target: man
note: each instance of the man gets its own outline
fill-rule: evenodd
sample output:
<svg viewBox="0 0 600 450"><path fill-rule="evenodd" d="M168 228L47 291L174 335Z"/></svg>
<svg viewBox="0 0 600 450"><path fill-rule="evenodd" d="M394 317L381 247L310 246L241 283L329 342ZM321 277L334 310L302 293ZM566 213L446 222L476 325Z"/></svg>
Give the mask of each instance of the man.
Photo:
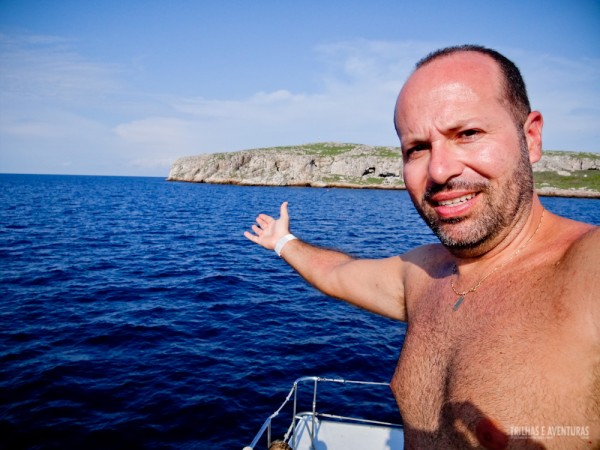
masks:
<svg viewBox="0 0 600 450"><path fill-rule="evenodd" d="M379 260L359 260L334 251L317 248L290 236L287 204L283 203L279 220L261 214L247 239L276 251L310 283L325 293L385 316L408 322L407 336L391 385L405 425L406 448L540 448L559 449L600 448L600 231L596 227L562 218L545 211L533 189L531 165L541 158L543 118L539 112L530 110L524 83L516 66L497 52L476 45L441 49L420 62L399 93L394 120L402 148L405 184L415 207L442 243L422 246L400 256Z"/></svg>

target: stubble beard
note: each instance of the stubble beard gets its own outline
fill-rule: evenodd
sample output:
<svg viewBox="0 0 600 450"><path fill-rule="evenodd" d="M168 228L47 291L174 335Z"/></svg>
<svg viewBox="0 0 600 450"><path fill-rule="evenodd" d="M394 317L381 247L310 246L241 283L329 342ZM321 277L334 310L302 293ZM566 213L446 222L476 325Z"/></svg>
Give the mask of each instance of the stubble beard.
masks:
<svg viewBox="0 0 600 450"><path fill-rule="evenodd" d="M501 186L493 187L489 181L479 182L470 182L454 178L444 185L432 185L425 193L419 204L415 203L415 207L423 219L436 235L444 246L453 253L463 256L475 256L486 251L488 244L514 223L517 216L522 213L532 200L533 188L533 176L524 134L519 129L520 153L520 159L511 176L507 177ZM429 201L433 194L444 191L448 192L457 189L479 192L484 203L480 206L481 213L475 217L464 217L445 219L439 218Z"/></svg>

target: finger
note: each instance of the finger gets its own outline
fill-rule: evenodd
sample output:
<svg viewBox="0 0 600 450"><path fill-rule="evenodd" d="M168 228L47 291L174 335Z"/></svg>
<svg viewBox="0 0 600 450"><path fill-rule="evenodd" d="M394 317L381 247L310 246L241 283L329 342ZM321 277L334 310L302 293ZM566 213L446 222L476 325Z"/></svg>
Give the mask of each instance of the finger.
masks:
<svg viewBox="0 0 600 450"><path fill-rule="evenodd" d="M261 220L257 220L257 223L261 230L262 231L266 230L268 227L268 225L265 221Z"/></svg>
<svg viewBox="0 0 600 450"><path fill-rule="evenodd" d="M261 220L268 224L274 221L274 220L272 217L265 214L260 214L257 219L258 220L256 221Z"/></svg>
<svg viewBox="0 0 600 450"><path fill-rule="evenodd" d="M286 201L282 203L280 207L280 219L281 219L287 223L289 223L288 203L287 201Z"/></svg>
<svg viewBox="0 0 600 450"><path fill-rule="evenodd" d="M251 241L255 243L258 243L258 237L254 235L247 231L245 233L244 231L244 236Z"/></svg>
<svg viewBox="0 0 600 450"><path fill-rule="evenodd" d="M252 229L258 238L259 237L262 235L263 231L263 230L256 225L252 225Z"/></svg>
<svg viewBox="0 0 600 450"><path fill-rule="evenodd" d="M266 218L260 217L257 218L257 222L262 228L266 228L270 226L274 221L275 220L269 217Z"/></svg>

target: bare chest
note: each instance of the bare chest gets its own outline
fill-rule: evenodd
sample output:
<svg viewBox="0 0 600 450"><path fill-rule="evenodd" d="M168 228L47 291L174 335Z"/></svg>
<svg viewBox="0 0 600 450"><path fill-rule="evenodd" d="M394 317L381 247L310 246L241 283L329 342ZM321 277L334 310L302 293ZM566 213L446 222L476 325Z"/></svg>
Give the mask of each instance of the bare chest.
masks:
<svg viewBox="0 0 600 450"><path fill-rule="evenodd" d="M452 307L457 299L446 280L435 281L418 293L421 297L417 307L410 312L407 337L392 384L406 426L409 439L423 447L430 441L458 448L481 444L486 438L492 441L490 445L502 448L502 442L518 434L523 444L530 438L521 436L523 431L560 424L575 426L590 426L589 416L593 406L586 403L594 384L593 373L599 353L585 332L585 320L570 307L572 300L568 288L542 272L536 278L524 280L504 278L467 297L456 312Z"/></svg>

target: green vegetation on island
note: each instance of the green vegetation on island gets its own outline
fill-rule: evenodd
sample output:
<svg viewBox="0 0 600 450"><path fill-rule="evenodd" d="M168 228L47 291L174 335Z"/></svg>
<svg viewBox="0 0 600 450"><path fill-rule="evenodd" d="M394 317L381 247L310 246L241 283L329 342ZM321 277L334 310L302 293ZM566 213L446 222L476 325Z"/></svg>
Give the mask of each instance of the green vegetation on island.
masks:
<svg viewBox="0 0 600 450"><path fill-rule="evenodd" d="M553 188L567 190L588 190L600 192L600 170L578 170L570 172L568 175L562 175L556 172L548 171L538 172L534 172L534 178L536 189Z"/></svg>
<svg viewBox="0 0 600 450"><path fill-rule="evenodd" d="M173 165L168 179L174 181L277 186L304 186L329 187L404 189L402 173L402 155L399 147L330 142L321 142L290 146L280 146L179 158ZM600 153L545 150L542 159L533 166L535 187L540 195L600 198Z"/></svg>

